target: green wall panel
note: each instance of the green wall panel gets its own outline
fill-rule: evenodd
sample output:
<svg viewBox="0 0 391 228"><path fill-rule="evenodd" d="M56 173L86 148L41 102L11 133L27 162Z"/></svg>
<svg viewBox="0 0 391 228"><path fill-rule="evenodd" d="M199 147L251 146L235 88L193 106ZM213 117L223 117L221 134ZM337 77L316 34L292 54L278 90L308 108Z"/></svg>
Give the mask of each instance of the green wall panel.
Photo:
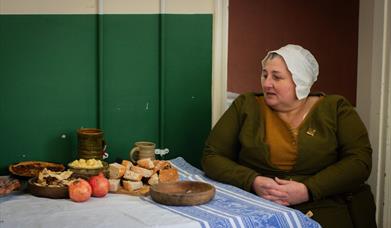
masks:
<svg viewBox="0 0 391 228"><path fill-rule="evenodd" d="M76 130L81 127L100 127L104 130L111 162L118 158L127 159L129 151L135 141L146 140L156 142L160 148L170 148L170 153L166 158L181 156L198 167L204 141L210 129L211 105L211 69L212 15L103 15L99 20L97 15L0 15L0 141L2 148L0 155L0 173L5 173L8 164L24 160L41 160L67 163L77 157Z"/></svg>
<svg viewBox="0 0 391 228"><path fill-rule="evenodd" d="M105 15L103 21L103 89L103 126L108 144L108 150L111 160L119 158L125 159L129 159L129 151L135 142L145 140L158 143L159 97L159 15Z"/></svg>
<svg viewBox="0 0 391 228"><path fill-rule="evenodd" d="M81 126L96 126L96 114L96 16L73 16L51 15L0 15L0 143L1 147L0 160L0 172L4 172L8 164L23 160L44 160L64 163L75 157L75 130ZM62 133L66 135L65 139L61 138Z"/></svg>
<svg viewBox="0 0 391 228"><path fill-rule="evenodd" d="M168 147L170 150L169 158L181 156L194 165L199 167L202 150L211 125L211 91L212 23L212 15L171 15L163 15L162 37L163 55L163 71L162 75L164 96L164 126L163 137L164 147Z"/></svg>

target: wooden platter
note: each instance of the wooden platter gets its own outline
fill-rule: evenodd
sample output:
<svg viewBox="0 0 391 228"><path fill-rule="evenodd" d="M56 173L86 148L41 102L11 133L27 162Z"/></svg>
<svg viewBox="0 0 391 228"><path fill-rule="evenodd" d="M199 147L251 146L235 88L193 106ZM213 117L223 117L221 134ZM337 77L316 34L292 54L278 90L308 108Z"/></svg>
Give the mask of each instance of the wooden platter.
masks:
<svg viewBox="0 0 391 228"><path fill-rule="evenodd" d="M129 191L123 188L122 186L120 187L119 188L117 192L110 192L112 193L119 194L123 194L135 196L148 196L150 193L150 186L148 185L144 185L143 187L137 190L133 191Z"/></svg>
<svg viewBox="0 0 391 228"><path fill-rule="evenodd" d="M9 167L9 172L16 176L23 177L34 177L38 175L40 171L41 171L45 168L46 168L52 171L60 172L65 170L65 166L59 163L48 162L40 161L22 161L24 162L20 162L13 164L12 163Z"/></svg>

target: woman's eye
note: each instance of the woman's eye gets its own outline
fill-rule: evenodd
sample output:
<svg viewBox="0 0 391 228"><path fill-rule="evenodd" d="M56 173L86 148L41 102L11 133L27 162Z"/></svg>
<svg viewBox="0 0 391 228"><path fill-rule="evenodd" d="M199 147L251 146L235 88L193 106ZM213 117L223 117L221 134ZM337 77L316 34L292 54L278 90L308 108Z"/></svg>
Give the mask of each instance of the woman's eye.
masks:
<svg viewBox="0 0 391 228"><path fill-rule="evenodd" d="M276 80L281 80L283 78L277 75L273 75L273 79Z"/></svg>

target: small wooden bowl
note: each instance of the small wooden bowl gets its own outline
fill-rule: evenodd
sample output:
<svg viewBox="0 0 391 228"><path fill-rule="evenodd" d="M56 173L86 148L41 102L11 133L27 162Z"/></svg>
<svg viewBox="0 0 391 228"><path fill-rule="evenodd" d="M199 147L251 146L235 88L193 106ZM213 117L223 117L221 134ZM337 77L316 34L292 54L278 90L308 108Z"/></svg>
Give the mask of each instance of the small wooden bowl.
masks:
<svg viewBox="0 0 391 228"><path fill-rule="evenodd" d="M176 206L198 205L206 203L210 201L214 197L215 193L215 187L207 183L196 181L178 181L180 182L168 183L161 183L151 186L150 193L151 197L155 202L167 205Z"/></svg>
<svg viewBox="0 0 391 228"><path fill-rule="evenodd" d="M97 168L80 168L74 167L69 164L68 163L69 170L73 172L73 176L78 177L85 179L89 179L89 177L98 175L101 171L107 178L108 176L108 163L103 161L102 160L103 167Z"/></svg>
<svg viewBox="0 0 391 228"><path fill-rule="evenodd" d="M28 189L31 194L40 197L51 198L56 199L69 198L68 186L51 187L47 186L40 186L35 184L37 177L33 177L28 180Z"/></svg>

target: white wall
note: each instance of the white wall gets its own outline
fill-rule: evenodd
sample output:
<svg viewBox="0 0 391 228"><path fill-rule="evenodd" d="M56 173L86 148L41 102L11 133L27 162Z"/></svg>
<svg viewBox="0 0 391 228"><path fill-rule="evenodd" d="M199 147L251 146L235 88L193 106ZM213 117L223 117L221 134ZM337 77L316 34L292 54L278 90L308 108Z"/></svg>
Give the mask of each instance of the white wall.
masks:
<svg viewBox="0 0 391 228"><path fill-rule="evenodd" d="M389 57L391 52L390 47L391 40L389 31L391 26L390 15L390 0L360 0L359 36L358 59L357 101L357 110L362 118L368 129L369 134L373 150L373 163L372 173L368 181L372 188L376 199L377 209L377 218L379 227L391 227L390 216L386 216L385 211L389 210L390 206L390 198L385 196L385 174L386 166L390 166L390 162L386 162L386 152L390 150L390 131L389 127L391 114L389 109L390 97L390 65Z"/></svg>

